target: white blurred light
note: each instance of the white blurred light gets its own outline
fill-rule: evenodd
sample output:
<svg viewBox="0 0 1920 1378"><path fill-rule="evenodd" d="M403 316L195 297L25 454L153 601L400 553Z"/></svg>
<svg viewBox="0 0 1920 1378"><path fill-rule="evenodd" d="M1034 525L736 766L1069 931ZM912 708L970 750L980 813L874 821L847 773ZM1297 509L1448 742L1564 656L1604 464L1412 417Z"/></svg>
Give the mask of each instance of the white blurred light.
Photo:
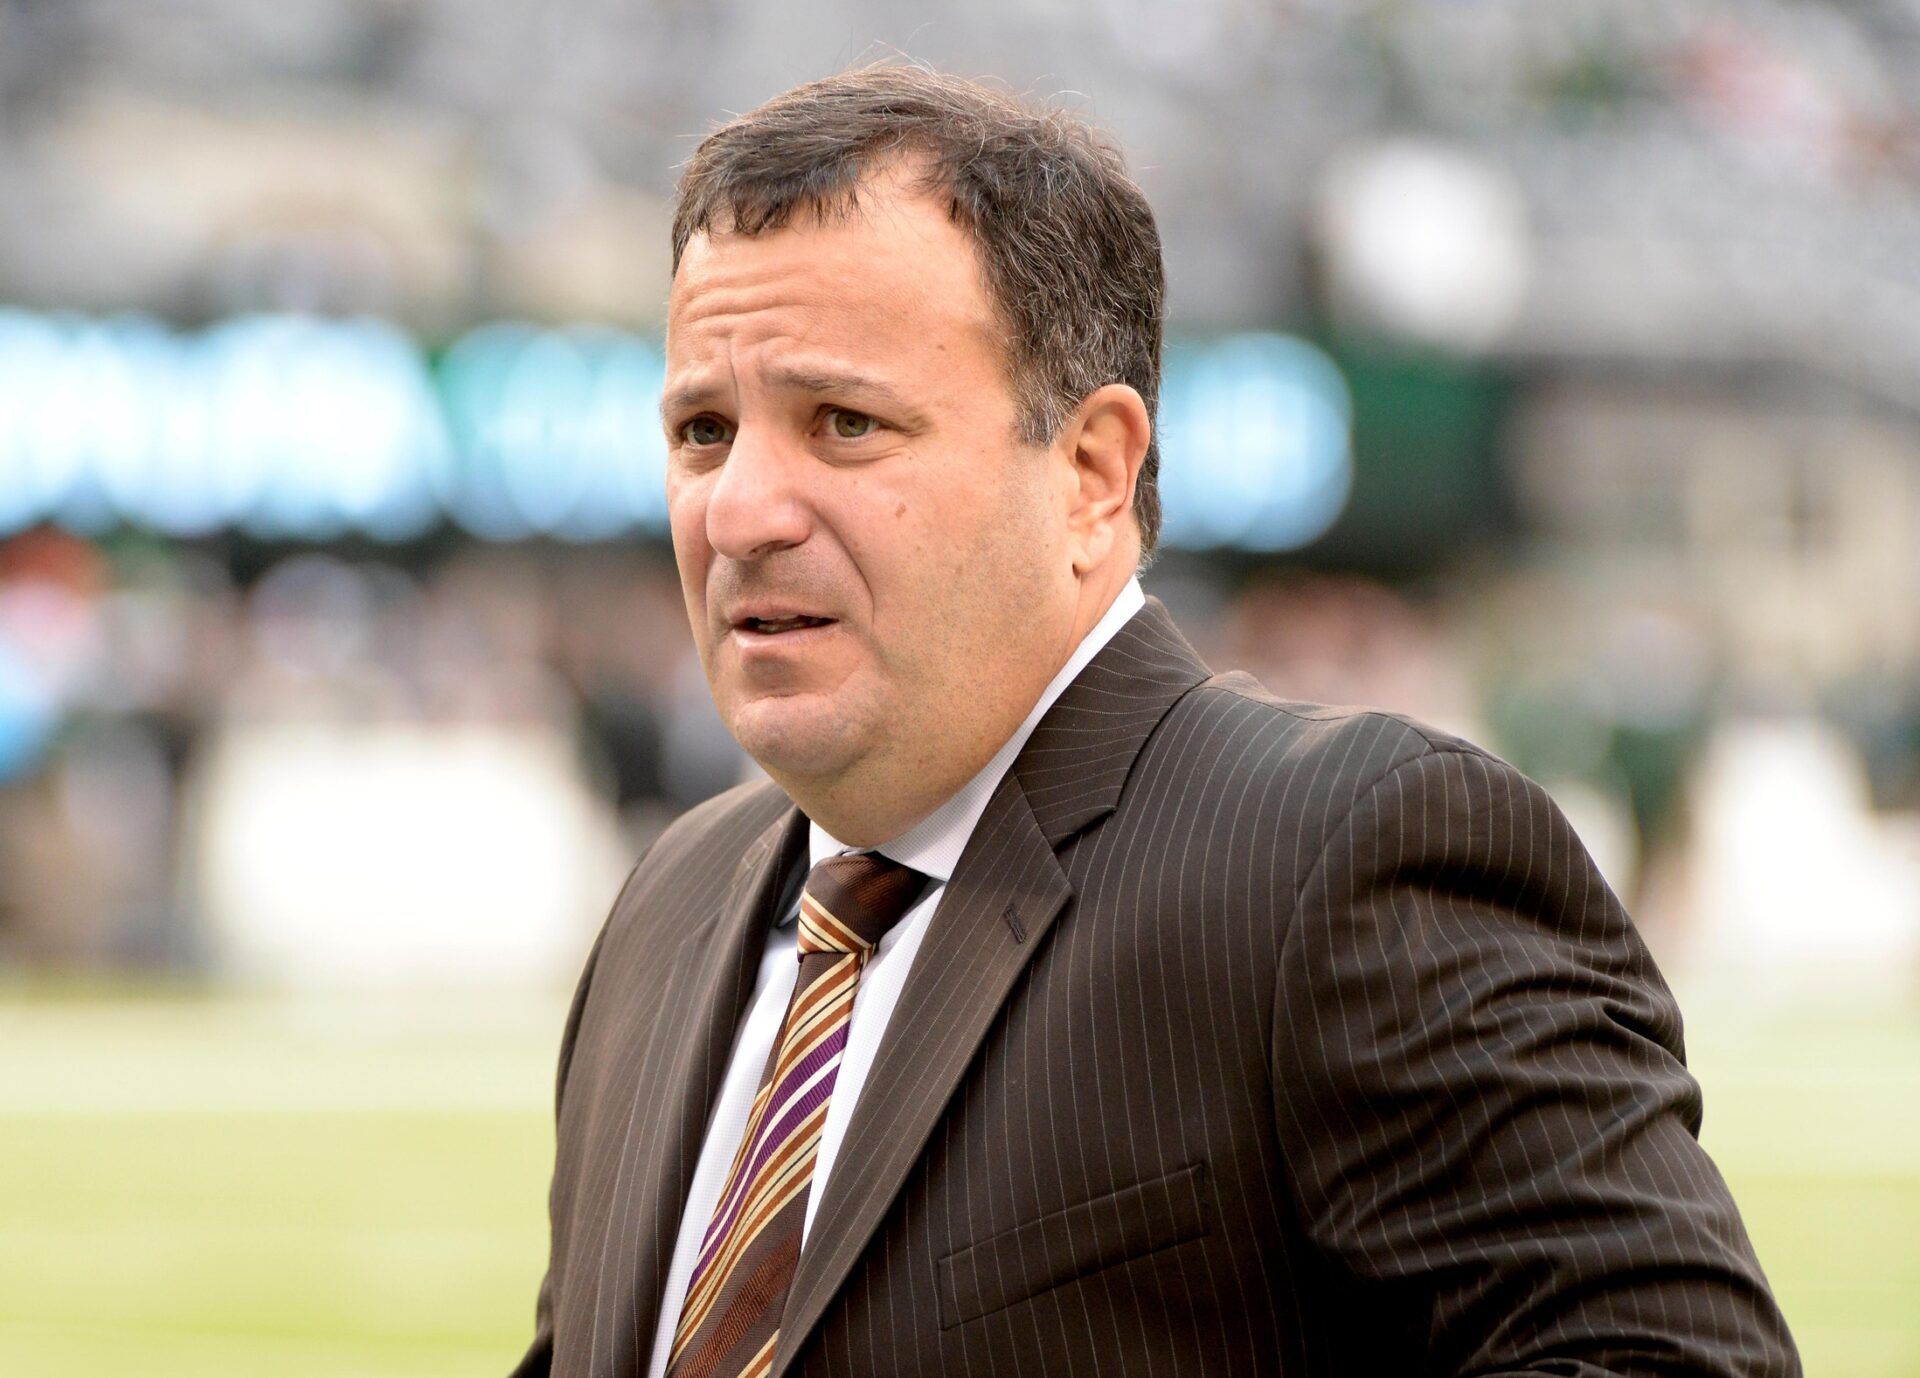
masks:
<svg viewBox="0 0 1920 1378"><path fill-rule="evenodd" d="M199 812L191 871L216 957L227 971L288 987L467 986L564 980L628 861L609 809L586 783L564 733L482 726L433 730L393 724L229 723L211 738L199 758L194 795Z"/></svg>
<svg viewBox="0 0 1920 1378"><path fill-rule="evenodd" d="M1516 320L1523 305L1531 270L1531 233L1523 195L1512 176L1471 153L1423 141L1400 140L1369 147L1338 160L1327 175L1318 206L1317 227L1335 313L1443 348L1476 352L1496 344Z"/></svg>
<svg viewBox="0 0 1920 1378"><path fill-rule="evenodd" d="M1750 992L1884 986L1910 990L1920 957L1920 863L1899 837L1900 820L1874 811L1864 762L1854 744L1833 724L1813 718L1733 718L1715 728L1691 787L1698 835L1691 860L1692 918L1684 958L1696 978L1731 980Z"/></svg>

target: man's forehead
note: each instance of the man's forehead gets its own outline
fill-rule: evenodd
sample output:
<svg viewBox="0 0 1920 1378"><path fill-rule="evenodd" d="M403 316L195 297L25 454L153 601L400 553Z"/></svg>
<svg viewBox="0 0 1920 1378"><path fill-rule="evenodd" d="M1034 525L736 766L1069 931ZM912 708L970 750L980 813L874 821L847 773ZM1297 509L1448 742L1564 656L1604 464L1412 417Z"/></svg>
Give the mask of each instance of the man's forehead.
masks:
<svg viewBox="0 0 1920 1378"><path fill-rule="evenodd" d="M812 289L846 293L849 288L886 281L894 292L905 286L920 295L936 291L958 298L973 295L965 289L978 284L977 261L969 241L953 229L942 233L919 216L886 208L860 220L816 226L795 225L749 234L733 232L704 233L690 240L670 288L669 314L684 313L719 291L773 287L801 293Z"/></svg>
<svg viewBox="0 0 1920 1378"><path fill-rule="evenodd" d="M759 274L797 271L825 285L835 278L861 280L891 275L893 292L920 288L947 296L976 298L984 306L986 289L982 260L973 236L952 217L950 196L898 171L864 178L849 202L797 208L780 225L743 232L722 221L692 234L685 244L670 288L669 315L679 312L711 290Z"/></svg>
<svg viewBox="0 0 1920 1378"><path fill-rule="evenodd" d="M845 232L788 228L755 235L703 236L689 243L669 299L666 338L669 361L677 369L699 353L750 346L771 350L814 348L854 360L883 351L935 352L962 343L984 343L998 353L1005 340L969 244L960 237L943 247L849 227Z"/></svg>

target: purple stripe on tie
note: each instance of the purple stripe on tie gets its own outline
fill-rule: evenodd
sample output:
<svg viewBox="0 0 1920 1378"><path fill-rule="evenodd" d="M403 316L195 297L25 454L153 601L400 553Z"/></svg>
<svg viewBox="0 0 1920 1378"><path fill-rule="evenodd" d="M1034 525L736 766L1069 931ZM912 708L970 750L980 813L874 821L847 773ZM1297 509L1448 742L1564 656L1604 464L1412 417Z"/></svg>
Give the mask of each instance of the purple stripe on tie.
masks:
<svg viewBox="0 0 1920 1378"><path fill-rule="evenodd" d="M735 1190L714 1217L693 1270L689 1286L697 1282L744 1207L754 1179L800 1123L831 1096L837 1077L837 1067L831 1069L790 1107L777 1123L763 1130L735 1184ZM828 1061L838 1056L845 1049L849 1025L844 1021L786 1076L768 1099L768 1106L776 1105Z"/></svg>
<svg viewBox="0 0 1920 1378"><path fill-rule="evenodd" d="M751 1158L752 1143L746 1145L750 1161L737 1173L732 1174L728 1192L716 1205L713 1219L703 1240L701 1259L705 1258L714 1240L714 1233L724 1222L722 1216L730 1218L751 1184L753 1162ZM835 1051L831 1036L821 1041L779 1086L768 1092L765 1103L769 1109L780 1102L780 1093L791 1085L795 1074L804 1077L812 1075ZM838 1045L844 1047L844 1027ZM781 1041L785 1041L786 1031L783 1026ZM795 1001L805 996L803 990Z"/></svg>
<svg viewBox="0 0 1920 1378"><path fill-rule="evenodd" d="M765 1103L769 1111L780 1103L794 1085L809 1078L846 1045L847 1027L844 1021L840 1028L824 1037L768 1094ZM730 1193L716 1206L715 1221L709 1226L709 1239L703 1242L703 1253L714 1229L721 1224L720 1215L733 1213L731 1209L747 1191L762 1155L754 1153L754 1145L764 1145L769 1130L763 1121L759 1136L748 1148L748 1161L734 1177ZM830 1089L832 1081L830 1077L826 1083Z"/></svg>

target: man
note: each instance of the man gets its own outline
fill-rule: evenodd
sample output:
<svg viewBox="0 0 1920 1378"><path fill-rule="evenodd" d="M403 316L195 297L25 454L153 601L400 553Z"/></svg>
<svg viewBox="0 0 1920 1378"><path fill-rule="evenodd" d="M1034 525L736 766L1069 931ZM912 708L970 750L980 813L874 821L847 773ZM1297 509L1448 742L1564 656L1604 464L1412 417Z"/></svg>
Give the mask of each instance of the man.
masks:
<svg viewBox="0 0 1920 1378"><path fill-rule="evenodd" d="M1163 274L1153 217L1114 153L1082 124L958 80L886 67L803 86L720 129L695 152L679 188L664 400L672 532L692 629L721 715L771 780L721 795L676 822L631 875L587 963L562 1040L551 1261L522 1375L1379 1374L1794 1374L1799 1365L1725 1187L1696 1142L1700 1098L1681 1061L1678 1012L1629 920L1544 792L1485 751L1399 716L1281 701L1242 675L1211 675L1134 576L1159 527L1152 418L1160 361Z"/></svg>

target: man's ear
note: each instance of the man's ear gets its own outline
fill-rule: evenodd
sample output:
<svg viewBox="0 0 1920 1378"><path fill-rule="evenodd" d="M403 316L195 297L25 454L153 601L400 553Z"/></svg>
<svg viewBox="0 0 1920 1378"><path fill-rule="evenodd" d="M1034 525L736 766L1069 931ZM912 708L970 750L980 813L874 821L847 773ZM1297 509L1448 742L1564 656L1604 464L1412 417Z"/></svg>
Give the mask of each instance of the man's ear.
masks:
<svg viewBox="0 0 1920 1378"><path fill-rule="evenodd" d="M1105 563L1119 541L1138 540L1138 529L1131 517L1136 480L1152 436L1152 422L1141 395L1130 385L1116 383L1103 386L1085 397L1062 435L1072 475L1069 499L1069 540L1076 576Z"/></svg>

